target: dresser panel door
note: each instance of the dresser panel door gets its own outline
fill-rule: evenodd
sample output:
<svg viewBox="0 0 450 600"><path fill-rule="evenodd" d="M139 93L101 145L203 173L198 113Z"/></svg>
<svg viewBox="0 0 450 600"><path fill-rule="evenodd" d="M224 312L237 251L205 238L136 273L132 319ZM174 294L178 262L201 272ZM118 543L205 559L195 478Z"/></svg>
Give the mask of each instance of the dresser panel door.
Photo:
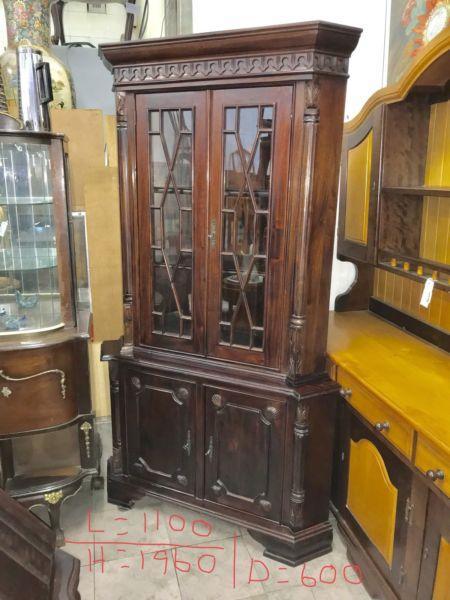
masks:
<svg viewBox="0 0 450 600"><path fill-rule="evenodd" d="M283 467L283 444L285 428L285 403L280 400L252 396L222 388L207 388L205 396L206 407L205 462L205 497L210 500L230 507L276 520L280 520L282 475Z"/></svg>
<svg viewBox="0 0 450 600"><path fill-rule="evenodd" d="M412 487L412 471L399 460L391 450L372 433L372 426L368 426L355 416L349 408L345 407L350 436L345 442L342 454L343 461L341 483L344 489L340 492L339 510L355 531L363 546L399 596L406 600L406 541L408 530L408 512L411 501Z"/></svg>
<svg viewBox="0 0 450 600"><path fill-rule="evenodd" d="M141 344L200 353L204 352L205 262L205 232L207 160L206 127L206 92L177 92L175 93L138 95L136 99L137 121L137 178L138 200L137 214L138 248L137 273L139 295L136 314L139 324L139 338Z"/></svg>
<svg viewBox="0 0 450 600"><path fill-rule="evenodd" d="M213 91L210 143L210 163L209 268L207 336L209 354L226 359L278 367L280 358L284 293L280 293L283 284L284 268L286 203L287 199L292 95L291 86Z"/></svg>
<svg viewBox="0 0 450 600"><path fill-rule="evenodd" d="M190 494L194 494L195 474L195 386L192 382L171 378L167 378L149 374L134 369L127 371L125 384L126 394L126 410L128 449L128 465L129 473L163 486L175 489Z"/></svg>
<svg viewBox="0 0 450 600"><path fill-rule="evenodd" d="M422 556L417 600L448 600L450 596L450 504L444 497L430 492Z"/></svg>

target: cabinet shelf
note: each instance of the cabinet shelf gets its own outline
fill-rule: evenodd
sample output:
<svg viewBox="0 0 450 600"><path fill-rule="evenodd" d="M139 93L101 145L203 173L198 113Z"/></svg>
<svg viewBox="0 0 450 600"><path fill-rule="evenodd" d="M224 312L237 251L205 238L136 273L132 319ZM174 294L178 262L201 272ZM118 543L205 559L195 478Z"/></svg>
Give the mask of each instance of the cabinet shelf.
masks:
<svg viewBox="0 0 450 600"><path fill-rule="evenodd" d="M400 266L393 267L390 263L380 261L378 264L378 267L388 271L414 280L423 283L431 276L428 274L420 275L416 272L411 270L406 271ZM435 287L446 291L450 291L450 283L437 279L435 282Z"/></svg>
<svg viewBox="0 0 450 600"><path fill-rule="evenodd" d="M10 197L6 198L0 196L0 206L6 206L29 205L42 205L53 204L53 198L48 196L18 197Z"/></svg>
<svg viewBox="0 0 450 600"><path fill-rule="evenodd" d="M385 186L382 188L382 192L390 194L411 195L424 196L450 197L450 187L440 186L400 186L396 187L392 186Z"/></svg>
<svg viewBox="0 0 450 600"><path fill-rule="evenodd" d="M51 253L47 250L41 255L34 251L27 253L23 249L21 253L12 253L7 250L0 250L0 271L14 271L35 270L47 268L52 268L57 266L57 260L56 249L50 247Z"/></svg>

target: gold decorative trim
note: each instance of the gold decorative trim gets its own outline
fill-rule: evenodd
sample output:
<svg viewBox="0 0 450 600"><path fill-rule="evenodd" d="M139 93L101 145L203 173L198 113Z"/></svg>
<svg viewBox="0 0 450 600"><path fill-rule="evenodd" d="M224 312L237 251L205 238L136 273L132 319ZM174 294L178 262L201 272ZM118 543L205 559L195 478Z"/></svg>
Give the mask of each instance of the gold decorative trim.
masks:
<svg viewBox="0 0 450 600"><path fill-rule="evenodd" d="M58 491L51 492L44 494L44 500L49 504L55 505L56 504L62 499L64 495L62 490L58 490Z"/></svg>
<svg viewBox="0 0 450 600"><path fill-rule="evenodd" d="M447 28L438 35L422 50L414 61L409 69L402 77L399 81L392 85L383 88L374 93L366 102L360 112L351 120L344 124L344 133L347 134L353 133L357 128L361 126L370 113L378 106L382 104L389 104L403 100L419 77L426 71L433 62L450 50L450 30Z"/></svg>
<svg viewBox="0 0 450 600"><path fill-rule="evenodd" d="M58 369L53 369L45 371L39 373L24 377L18 378L14 378L5 374L4 370L0 370L0 377L7 381L18 382L29 380L43 375L55 373L60 375L60 380L61 396L64 401L66 396L65 374L62 370ZM2 393L4 394L2 389Z"/></svg>
<svg viewBox="0 0 450 600"><path fill-rule="evenodd" d="M84 433L85 443L86 455L89 459L91 455L90 448L91 443L90 438L90 431L92 430L92 426L87 420L80 425L80 430Z"/></svg>

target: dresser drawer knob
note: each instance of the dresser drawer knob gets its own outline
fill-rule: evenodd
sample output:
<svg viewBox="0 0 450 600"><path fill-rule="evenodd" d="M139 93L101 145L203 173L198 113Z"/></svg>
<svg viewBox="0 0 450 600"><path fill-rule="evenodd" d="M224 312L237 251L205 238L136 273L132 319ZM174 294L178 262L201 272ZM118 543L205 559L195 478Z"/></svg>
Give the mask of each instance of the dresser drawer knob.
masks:
<svg viewBox="0 0 450 600"><path fill-rule="evenodd" d="M385 421L386 422L378 422L375 424L375 428L378 432L387 431L390 429L390 425L389 422Z"/></svg>
<svg viewBox="0 0 450 600"><path fill-rule="evenodd" d="M340 390L340 394L344 399L348 399L352 396L352 392L351 388L341 388Z"/></svg>
<svg viewBox="0 0 450 600"><path fill-rule="evenodd" d="M430 480L434 481L439 480L444 480L444 471L440 469L434 470L429 469L426 473L426 475Z"/></svg>

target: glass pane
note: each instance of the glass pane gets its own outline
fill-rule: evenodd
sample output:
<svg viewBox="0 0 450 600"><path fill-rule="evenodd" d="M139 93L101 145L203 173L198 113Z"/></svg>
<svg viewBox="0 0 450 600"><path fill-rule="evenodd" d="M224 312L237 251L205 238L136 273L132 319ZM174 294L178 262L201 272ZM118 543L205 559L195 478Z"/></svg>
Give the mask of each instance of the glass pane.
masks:
<svg viewBox="0 0 450 600"><path fill-rule="evenodd" d="M245 181L244 172L244 168L238 148L235 134L230 134L226 133L225 136L224 161L225 169L225 190L228 192L233 190L238 191L241 189Z"/></svg>
<svg viewBox="0 0 450 600"><path fill-rule="evenodd" d="M162 126L164 138L170 161L172 160L175 153L179 138L180 124L180 115L178 110L166 110L162 112Z"/></svg>
<svg viewBox="0 0 450 600"><path fill-rule="evenodd" d="M248 164L258 130L258 116L259 112L257 107L246 107L239 109L239 123L238 128L240 141L246 157L246 161Z"/></svg>
<svg viewBox="0 0 450 600"><path fill-rule="evenodd" d="M261 128L272 128L273 120L273 107L271 106L263 106L265 107L261 107L260 114L261 112Z"/></svg>
<svg viewBox="0 0 450 600"><path fill-rule="evenodd" d="M181 211L181 248L184 250L192 250L192 215L191 211Z"/></svg>
<svg viewBox="0 0 450 600"><path fill-rule="evenodd" d="M180 141L173 170L176 184L179 190L183 191L187 188L188 192L191 188L192 184L192 159L191 134L182 134L180 137Z"/></svg>
<svg viewBox="0 0 450 600"><path fill-rule="evenodd" d="M153 331L165 335L191 338L192 332L192 221L192 110L185 109L181 110L161 110L161 134L150 134L151 183L150 196L151 216L153 276ZM157 111L150 111L149 120L153 131L159 125L156 115Z"/></svg>
<svg viewBox="0 0 450 600"><path fill-rule="evenodd" d="M169 265L175 266L178 260L180 248L180 214L178 202L175 192L167 192L162 206L163 220L163 248Z"/></svg>
<svg viewBox="0 0 450 600"><path fill-rule="evenodd" d="M168 170L167 162L160 136L158 135L151 135L150 139L151 147L151 179L153 188L157 191L162 190L167 180ZM151 204L157 204L152 199L151 200Z"/></svg>
<svg viewBox="0 0 450 600"><path fill-rule="evenodd" d="M153 132L159 132L159 111L150 111L149 114L149 130Z"/></svg>
<svg viewBox="0 0 450 600"><path fill-rule="evenodd" d="M61 314L53 208L49 153L47 144L6 141L0 142L0 333L6 333L51 327L61 325Z"/></svg>
<svg viewBox="0 0 450 600"><path fill-rule="evenodd" d="M192 111L190 110L182 110L181 113L181 130L183 131L192 132Z"/></svg>
<svg viewBox="0 0 450 600"><path fill-rule="evenodd" d="M234 131L236 126L235 122L236 118L236 109L234 108L227 108L225 111L225 129Z"/></svg>
<svg viewBox="0 0 450 600"><path fill-rule="evenodd" d="M222 269L220 343L240 346L260 351L263 347L266 275L266 261L268 242L271 178L272 131L266 131L272 127L273 106L225 108L223 130L224 141L224 194L222 202ZM237 116L237 135L230 132Z"/></svg>
<svg viewBox="0 0 450 600"><path fill-rule="evenodd" d="M255 151L249 173L252 189L257 193L268 190L270 186L270 168L271 146L271 132L264 132L259 135L255 149ZM267 199L267 194L258 197L259 202L265 198ZM264 210L267 210L267 205L263 206L261 205L257 207Z"/></svg>

